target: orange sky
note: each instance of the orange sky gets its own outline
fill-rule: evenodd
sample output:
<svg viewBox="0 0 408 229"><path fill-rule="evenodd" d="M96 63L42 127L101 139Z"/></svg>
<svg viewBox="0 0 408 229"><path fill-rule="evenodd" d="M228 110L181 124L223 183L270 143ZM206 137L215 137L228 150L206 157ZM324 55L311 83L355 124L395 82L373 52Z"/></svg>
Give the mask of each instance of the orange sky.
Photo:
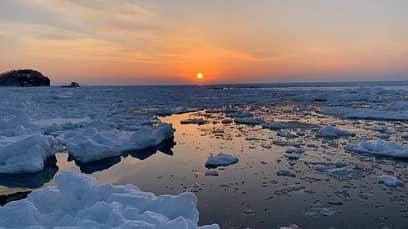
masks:
<svg viewBox="0 0 408 229"><path fill-rule="evenodd" d="M407 15L408 2L403 0L382 1L378 0L337 1L333 0L284 1L272 0L199 1L177 0L173 1L155 0L148 1L136 0L2 0L0 4L0 71L19 68L35 68L50 76L55 84L76 80L88 84L158 84L197 83L195 76L197 72L204 72L206 83L282 82L305 81L390 80L408 80L408 38Z"/></svg>

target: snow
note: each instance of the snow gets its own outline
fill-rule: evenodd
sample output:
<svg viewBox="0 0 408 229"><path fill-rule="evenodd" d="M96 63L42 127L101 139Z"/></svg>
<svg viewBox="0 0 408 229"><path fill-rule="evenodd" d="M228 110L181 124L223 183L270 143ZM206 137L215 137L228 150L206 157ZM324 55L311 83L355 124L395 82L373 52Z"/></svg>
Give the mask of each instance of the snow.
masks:
<svg viewBox="0 0 408 229"><path fill-rule="evenodd" d="M401 186L403 185L402 181L400 181L397 177L389 175L382 175L377 178L379 178L379 182L385 185L385 186L392 187L396 187Z"/></svg>
<svg viewBox="0 0 408 229"><path fill-rule="evenodd" d="M396 142L387 141L381 140L372 140L370 141L363 141L356 144L349 144L347 147L348 150L353 151L359 153L376 155L381 156L386 156L398 158L408 158L408 147L407 145L403 145Z"/></svg>
<svg viewBox="0 0 408 229"><path fill-rule="evenodd" d="M103 130L99 130L95 128L87 128L70 131L58 136L58 139L65 144L68 150L68 153L81 162L89 162L120 155L125 152L138 150L156 146L164 141L173 137L174 129L168 124L163 124L158 127L145 127L135 131L122 131L115 129Z"/></svg>
<svg viewBox="0 0 408 229"><path fill-rule="evenodd" d="M232 165L233 164L238 163L239 159L238 158L231 155L222 153L219 153L216 155L211 154L208 158L207 162L205 164L206 167L215 167Z"/></svg>
<svg viewBox="0 0 408 229"><path fill-rule="evenodd" d="M44 163L48 157L53 156L57 151L55 138L48 136L36 134L30 135L23 135L12 137L0 137L0 174L31 173L38 172L44 169Z"/></svg>
<svg viewBox="0 0 408 229"><path fill-rule="evenodd" d="M197 209L197 197L191 193L184 193L177 195L167 195L157 196L152 193L143 192L136 187L131 185L120 186L97 184L94 178L68 171L64 171L56 176L56 187L50 187L33 191L26 199L8 203L6 206L0 208L0 227L9 228L54 228L58 227L71 228L132 228L155 229L219 229L219 225L198 226L199 213Z"/></svg>
<svg viewBox="0 0 408 229"><path fill-rule="evenodd" d="M346 130L344 130L337 128L333 126L325 126L318 130L317 136L325 138L338 138L343 137L354 136L356 135Z"/></svg>

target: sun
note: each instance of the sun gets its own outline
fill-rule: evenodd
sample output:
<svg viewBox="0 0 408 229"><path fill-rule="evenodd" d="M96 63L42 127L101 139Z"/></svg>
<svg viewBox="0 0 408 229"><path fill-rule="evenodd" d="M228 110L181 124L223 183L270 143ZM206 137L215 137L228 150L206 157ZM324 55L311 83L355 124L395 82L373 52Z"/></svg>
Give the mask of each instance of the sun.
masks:
<svg viewBox="0 0 408 229"><path fill-rule="evenodd" d="M196 74L196 78L199 80L205 79L204 78L204 74L200 72Z"/></svg>

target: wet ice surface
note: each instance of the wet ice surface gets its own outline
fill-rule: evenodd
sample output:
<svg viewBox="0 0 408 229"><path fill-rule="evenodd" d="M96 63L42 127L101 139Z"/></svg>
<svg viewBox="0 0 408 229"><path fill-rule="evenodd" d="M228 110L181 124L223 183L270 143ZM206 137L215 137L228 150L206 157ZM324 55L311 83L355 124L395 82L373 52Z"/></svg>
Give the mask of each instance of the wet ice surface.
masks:
<svg viewBox="0 0 408 229"><path fill-rule="evenodd" d="M94 175L99 182L118 184L135 184L143 190L161 194L178 194L184 191L194 191L198 197L200 216L200 225L218 223L223 228L273 228L295 224L305 228L402 228L408 223L408 174L406 170L408 161L386 157L378 157L349 150L347 146L366 141L392 141L405 146L408 142L404 134L408 132L408 122L389 120L383 112L365 120L352 118L342 119L347 115L332 116L328 108L345 106L363 109L368 105L380 110L401 109L399 120L403 119L407 92L399 89L394 93L371 89L366 92L367 96L355 90L338 93L325 90L305 91L299 90L255 92L245 88L245 93L252 96L241 96L242 100L234 101L235 89L212 90L213 94L198 90L196 98L178 103L167 104L157 101L155 96L142 100L138 93L127 102L120 91L118 97L103 100L91 105L89 110L85 108L75 91L66 91L55 100L69 100L63 103L74 110L61 119L62 112L53 115L51 111L64 110L54 104L54 100L44 95L38 96L50 103L50 112L39 109L47 106L42 103L36 105L29 115L42 128L48 124L46 118L57 124L46 128L52 134L86 125L111 127L127 131L159 121L152 116L195 110L197 112L176 114L159 118L161 122L174 124L176 146L171 141L154 148L132 152L97 162L86 163L67 161L67 154L56 154L58 168L51 158L44 170L34 175L0 175L0 193L8 193L53 184L53 177L59 170L75 170ZM240 158L238 163L214 169L206 169L205 164L210 154L221 152ZM354 135L330 137L319 136L319 130L328 126L335 126ZM274 98L278 94L283 94L289 98L282 102ZM91 92L101 90L109 95L108 87ZM375 97L375 92L382 94L382 98ZM395 120L397 113L391 113ZM73 102L68 96L75 97ZM165 90L162 94L171 93Z"/></svg>

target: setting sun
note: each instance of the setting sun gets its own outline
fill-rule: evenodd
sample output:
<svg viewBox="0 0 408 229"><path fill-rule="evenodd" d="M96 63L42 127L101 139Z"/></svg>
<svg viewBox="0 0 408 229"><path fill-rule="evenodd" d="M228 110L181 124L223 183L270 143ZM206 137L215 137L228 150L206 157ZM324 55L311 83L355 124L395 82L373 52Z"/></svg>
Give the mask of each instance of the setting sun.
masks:
<svg viewBox="0 0 408 229"><path fill-rule="evenodd" d="M197 73L196 77L198 80L202 80L204 77L203 73Z"/></svg>

